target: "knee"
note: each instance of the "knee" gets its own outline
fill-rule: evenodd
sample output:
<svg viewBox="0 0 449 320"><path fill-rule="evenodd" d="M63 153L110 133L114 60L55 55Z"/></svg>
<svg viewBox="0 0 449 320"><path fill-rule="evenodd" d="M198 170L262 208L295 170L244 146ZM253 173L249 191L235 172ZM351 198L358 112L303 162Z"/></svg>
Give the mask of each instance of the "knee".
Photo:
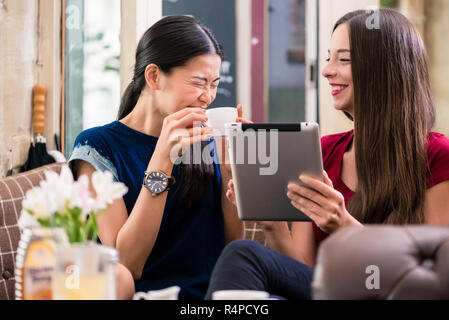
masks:
<svg viewBox="0 0 449 320"><path fill-rule="evenodd" d="M116 300L130 300L134 297L135 291L134 280L131 273L123 264L117 263L116 266Z"/></svg>
<svg viewBox="0 0 449 320"><path fill-rule="evenodd" d="M242 255L246 257L251 254L256 254L265 247L260 244L260 243L250 240L237 240L228 244L225 248L222 255L227 256Z"/></svg>

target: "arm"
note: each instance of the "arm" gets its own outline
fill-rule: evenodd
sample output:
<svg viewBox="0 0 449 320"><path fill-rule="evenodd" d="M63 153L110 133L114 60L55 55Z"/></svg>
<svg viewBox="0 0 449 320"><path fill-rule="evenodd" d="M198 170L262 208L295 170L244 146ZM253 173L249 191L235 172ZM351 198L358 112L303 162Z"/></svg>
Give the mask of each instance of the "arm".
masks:
<svg viewBox="0 0 449 320"><path fill-rule="evenodd" d="M123 198L115 200L108 210L97 217L98 226L98 235L103 244L116 248L120 256L121 263L129 269L134 279L139 279L144 265L147 258L151 252L158 234L167 197L167 191L155 197L150 194L143 186L129 218ZM89 163L82 161L76 161L76 168L77 176L86 175L90 178L95 170ZM171 169L166 165L161 164L158 168L171 175ZM95 192L91 183L90 188L92 192ZM148 167L157 167L154 161L153 165Z"/></svg>
<svg viewBox="0 0 449 320"><path fill-rule="evenodd" d="M427 190L425 194L424 207L425 223L433 225L449 225L449 180L440 183Z"/></svg>
<svg viewBox="0 0 449 320"><path fill-rule="evenodd" d="M217 153L220 165L220 170L222 177L222 190L221 199L225 228L226 242L229 243L235 240L242 239L244 238L244 223L238 217L237 209L234 201L231 201L227 196L227 192L229 184L232 178L232 174L230 166L230 162L228 154L226 151L226 139L216 139ZM241 104L237 105L238 117L235 122L251 123L242 117L243 112L243 108Z"/></svg>
<svg viewBox="0 0 449 320"><path fill-rule="evenodd" d="M313 230L312 223L308 222L292 222L292 235L294 246L291 251L295 253L299 257L296 259L311 267L315 267L316 261L316 256L318 247Z"/></svg>
<svg viewBox="0 0 449 320"><path fill-rule="evenodd" d="M228 184L231 178L231 174L225 167L225 165L220 165L220 170L222 174L222 186L221 199L225 230L226 238L226 243L229 243L235 240L242 239L244 238L244 226L243 222L238 217L237 210L236 206L231 203L226 196Z"/></svg>
<svg viewBox="0 0 449 320"><path fill-rule="evenodd" d="M114 203L109 207L107 211L97 216L98 230L98 235L102 243L102 244L115 248L117 236L121 228L125 223L128 217L127 210L123 198L121 198L114 201ZM87 175L90 182L93 173L95 172L95 168L90 164L81 160L77 160L75 163L75 178L78 178L83 175ZM90 192L96 197L96 193L91 182L90 184Z"/></svg>
<svg viewBox="0 0 449 320"><path fill-rule="evenodd" d="M259 222L261 224L268 243L268 247L284 254L303 263L313 267L315 264L315 258L317 247L311 223L297 222L292 222L292 229L291 232L286 222ZM226 195L230 202L235 206L235 194L233 182L231 179L228 185L228 190Z"/></svg>
<svg viewBox="0 0 449 320"><path fill-rule="evenodd" d="M238 218L237 209L235 205L235 201L233 204L227 197L227 189L228 185L231 180L232 176L228 155L226 151L226 140L219 137L216 141L217 156L220 164L221 182L221 203L223 214L224 223L226 239L226 243L229 243L235 240L242 239L244 238L244 226L243 222Z"/></svg>
<svg viewBox="0 0 449 320"><path fill-rule="evenodd" d="M316 254L317 246L312 226L310 222L292 222L291 229L290 231L287 222L261 222L268 243L268 247L292 258L311 267L314 267Z"/></svg>
<svg viewBox="0 0 449 320"><path fill-rule="evenodd" d="M104 213L98 218L99 236L104 243L115 247L120 255L121 261L131 272L134 279L139 279L146 261L152 250L158 235L167 198L167 191L155 197L142 185L139 195L129 216L123 199L118 200ZM187 108L165 118L161 133L153 155L147 167L147 171L163 170L168 176L172 174L173 164L170 158L172 150L178 150L183 149L195 142L201 141L210 138L204 133L211 132L207 127L195 132L192 128L186 129L195 121L207 121L203 109ZM77 161L77 176L85 174L90 177L94 170L92 166L81 161Z"/></svg>

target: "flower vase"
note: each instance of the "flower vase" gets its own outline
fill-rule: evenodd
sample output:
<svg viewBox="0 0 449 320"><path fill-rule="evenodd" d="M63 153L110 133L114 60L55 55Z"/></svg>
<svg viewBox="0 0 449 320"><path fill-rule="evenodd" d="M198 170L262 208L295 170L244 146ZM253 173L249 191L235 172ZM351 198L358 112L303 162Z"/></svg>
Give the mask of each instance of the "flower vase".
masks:
<svg viewBox="0 0 449 320"><path fill-rule="evenodd" d="M85 243L77 243L69 245L56 245L55 253L55 268L52 286L54 300L116 300L116 273L115 268L116 264L119 260L118 253L115 249L92 242Z"/></svg>

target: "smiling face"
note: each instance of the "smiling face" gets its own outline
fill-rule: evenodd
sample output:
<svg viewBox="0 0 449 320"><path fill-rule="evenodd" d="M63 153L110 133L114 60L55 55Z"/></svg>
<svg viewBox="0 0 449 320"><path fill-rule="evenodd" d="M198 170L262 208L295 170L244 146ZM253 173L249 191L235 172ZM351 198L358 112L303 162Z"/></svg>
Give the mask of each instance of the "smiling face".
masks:
<svg viewBox="0 0 449 320"><path fill-rule="evenodd" d="M159 87L155 96L159 112L164 116L166 116L188 107L198 107L206 109L215 99L220 78L219 74L220 72L221 60L220 56L213 54L207 54L195 57L191 59L183 67L175 67L168 73L160 72Z"/></svg>
<svg viewBox="0 0 449 320"><path fill-rule="evenodd" d="M352 74L351 65L349 32L349 26L345 23L336 28L332 36L329 52L328 62L322 71L322 75L327 78L331 87L334 104L334 106L337 110L349 112L354 118L354 95Z"/></svg>

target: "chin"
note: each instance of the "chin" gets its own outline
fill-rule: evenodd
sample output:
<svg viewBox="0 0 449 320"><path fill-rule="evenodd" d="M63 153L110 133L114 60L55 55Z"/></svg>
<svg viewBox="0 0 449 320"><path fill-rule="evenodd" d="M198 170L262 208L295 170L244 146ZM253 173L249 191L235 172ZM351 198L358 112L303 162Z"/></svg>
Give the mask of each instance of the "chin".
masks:
<svg viewBox="0 0 449 320"><path fill-rule="evenodd" d="M335 110L344 112L345 110L347 113L347 108L344 106L338 105L334 105L334 108Z"/></svg>
<svg viewBox="0 0 449 320"><path fill-rule="evenodd" d="M342 111L347 112L352 114L353 112L353 106L348 103L334 103L334 108L338 111Z"/></svg>

